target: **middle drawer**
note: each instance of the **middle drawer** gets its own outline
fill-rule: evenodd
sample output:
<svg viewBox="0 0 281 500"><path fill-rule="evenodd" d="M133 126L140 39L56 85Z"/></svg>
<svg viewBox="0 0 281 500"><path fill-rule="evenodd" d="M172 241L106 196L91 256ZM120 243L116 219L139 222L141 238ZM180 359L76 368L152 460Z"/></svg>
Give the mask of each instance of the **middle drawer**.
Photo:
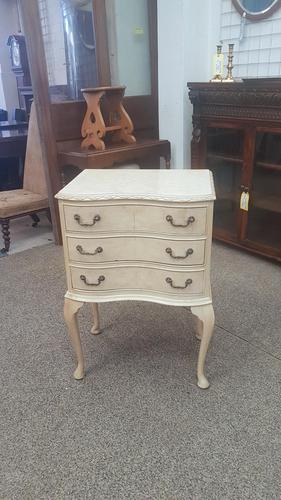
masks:
<svg viewBox="0 0 281 500"><path fill-rule="evenodd" d="M133 237L100 237L88 238L67 236L67 243L69 260L73 262L100 263L104 262L141 261L154 262L181 265L203 265L205 261L205 240L176 240L157 238Z"/></svg>

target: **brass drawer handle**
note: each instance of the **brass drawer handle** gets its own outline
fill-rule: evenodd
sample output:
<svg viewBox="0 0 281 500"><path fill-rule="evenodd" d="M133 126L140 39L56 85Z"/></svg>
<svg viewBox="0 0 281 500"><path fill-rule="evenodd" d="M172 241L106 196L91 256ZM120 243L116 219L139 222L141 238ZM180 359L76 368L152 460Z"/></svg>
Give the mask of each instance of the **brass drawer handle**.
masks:
<svg viewBox="0 0 281 500"><path fill-rule="evenodd" d="M185 281L185 285L183 286L177 286L173 284L173 280L169 277L168 278L167 276L166 281L172 288L181 289L185 289L192 284L193 281L190 278Z"/></svg>
<svg viewBox="0 0 281 500"><path fill-rule="evenodd" d="M76 248L77 251L82 255L86 255L93 256L95 255L103 252L103 248L98 246L94 252L87 252L83 249L81 245L77 245Z"/></svg>
<svg viewBox="0 0 281 500"><path fill-rule="evenodd" d="M190 216L187 220L186 224L175 224L172 216L171 215L167 215L166 218L166 220L172 224L172 226L176 227L180 227L184 228L189 226L191 224L195 222L195 218L194 216Z"/></svg>
<svg viewBox="0 0 281 500"><path fill-rule="evenodd" d="M101 275L102 276L99 276L97 283L89 283L87 280L86 276L82 275L81 274L80 278L86 285L91 286L99 286L104 280L105 282L105 277Z"/></svg>
<svg viewBox="0 0 281 500"><path fill-rule="evenodd" d="M173 250L170 248L166 248L166 253L168 253L172 258L177 259L185 259L194 253L193 249L191 248L190 248L186 250L186 254L183 256L177 256L173 254Z"/></svg>
<svg viewBox="0 0 281 500"><path fill-rule="evenodd" d="M95 225L96 223L97 222L101 220L101 219L100 215L95 215L92 223L83 223L82 224L80 215L76 214L74 216L74 220L77 221L80 226L87 227L91 227Z"/></svg>

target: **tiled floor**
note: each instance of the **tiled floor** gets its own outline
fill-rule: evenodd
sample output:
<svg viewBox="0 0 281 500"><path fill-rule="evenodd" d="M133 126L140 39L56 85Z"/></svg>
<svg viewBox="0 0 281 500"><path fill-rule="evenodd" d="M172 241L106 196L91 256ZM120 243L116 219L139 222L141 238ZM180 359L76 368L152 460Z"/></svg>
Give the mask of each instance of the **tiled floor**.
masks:
<svg viewBox="0 0 281 500"><path fill-rule="evenodd" d="M32 248L46 244L53 241L52 227L45 214L39 214L40 221L37 227L32 227L33 220L29 216L15 219L10 222L11 244L9 255L13 254ZM1 248L3 247L3 243L1 240Z"/></svg>

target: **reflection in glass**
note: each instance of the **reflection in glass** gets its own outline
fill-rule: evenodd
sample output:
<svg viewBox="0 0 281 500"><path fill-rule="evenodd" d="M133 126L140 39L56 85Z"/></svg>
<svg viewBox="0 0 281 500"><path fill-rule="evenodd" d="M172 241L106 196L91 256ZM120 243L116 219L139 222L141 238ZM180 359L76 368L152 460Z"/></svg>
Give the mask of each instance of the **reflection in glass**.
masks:
<svg viewBox="0 0 281 500"><path fill-rule="evenodd" d="M58 100L77 99L81 98L81 88L88 87L93 87L97 85L96 51L93 19L92 0L38 0L39 4L42 30L46 56L50 89L52 100Z"/></svg>
<svg viewBox="0 0 281 500"><path fill-rule="evenodd" d="M250 13L257 13L262 12L270 7L274 4L276 0L239 0L242 7Z"/></svg>
<svg viewBox="0 0 281 500"><path fill-rule="evenodd" d="M149 28L148 17L148 0L106 0L106 10L108 41L109 50L111 79L112 85L123 85L127 86L126 95L151 95L150 54Z"/></svg>
<svg viewBox="0 0 281 500"><path fill-rule="evenodd" d="M238 220L240 193L241 177L243 161L242 159L243 137L243 131L237 130L214 128L207 129L207 166L213 173L217 199L215 204L214 217L214 225L217 230L222 230L228 233L234 239L236 239L238 227Z"/></svg>

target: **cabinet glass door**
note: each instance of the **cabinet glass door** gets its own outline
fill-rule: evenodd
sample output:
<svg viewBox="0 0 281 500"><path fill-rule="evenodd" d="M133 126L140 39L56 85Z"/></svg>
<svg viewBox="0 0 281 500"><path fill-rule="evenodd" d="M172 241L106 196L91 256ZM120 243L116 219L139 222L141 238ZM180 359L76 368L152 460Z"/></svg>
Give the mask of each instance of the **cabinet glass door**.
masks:
<svg viewBox="0 0 281 500"><path fill-rule="evenodd" d="M239 130L216 128L207 128L207 138L206 165L213 173L217 199L216 200L214 212L214 230L215 236L223 238L224 235L234 240L238 239L239 223L239 215L240 188L242 181L243 155L243 150L244 132Z"/></svg>
<svg viewBox="0 0 281 500"><path fill-rule="evenodd" d="M281 134L265 132L258 132L256 138L256 151L252 182L250 189L250 198L246 236L247 242L254 242L259 245L270 247L281 255Z"/></svg>

